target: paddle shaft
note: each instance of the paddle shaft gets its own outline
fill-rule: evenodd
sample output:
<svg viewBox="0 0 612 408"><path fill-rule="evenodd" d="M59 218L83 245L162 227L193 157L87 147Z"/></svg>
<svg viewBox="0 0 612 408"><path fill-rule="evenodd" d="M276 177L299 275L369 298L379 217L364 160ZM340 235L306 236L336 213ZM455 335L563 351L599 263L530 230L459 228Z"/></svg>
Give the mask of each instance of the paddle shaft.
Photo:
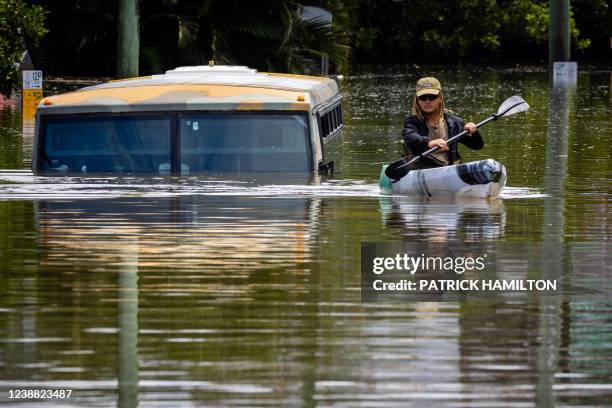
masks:
<svg viewBox="0 0 612 408"><path fill-rule="evenodd" d="M402 167L407 166L416 162L422 158L426 157L440 149L440 146L435 146L413 158L398 168ZM497 119L499 115L492 115L484 120L476 124L476 128L479 128L484 125L488 123ZM447 144L451 143L456 141L468 133L468 130L463 131L447 140L446 139Z"/></svg>

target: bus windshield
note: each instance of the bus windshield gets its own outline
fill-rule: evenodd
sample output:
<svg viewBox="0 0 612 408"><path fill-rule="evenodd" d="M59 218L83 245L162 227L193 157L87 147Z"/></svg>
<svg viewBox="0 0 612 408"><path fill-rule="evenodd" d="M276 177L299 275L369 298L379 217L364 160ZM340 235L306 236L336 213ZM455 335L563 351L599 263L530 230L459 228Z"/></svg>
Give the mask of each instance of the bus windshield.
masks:
<svg viewBox="0 0 612 408"><path fill-rule="evenodd" d="M204 113L195 115L178 113L119 116L57 117L46 119L39 153L38 168L45 172L168 173L171 168L180 169L182 173L214 172L308 172L310 168L307 115L303 114L282 114L233 113ZM178 139L173 144L172 137ZM173 122L177 128L173 131Z"/></svg>
<svg viewBox="0 0 612 408"><path fill-rule="evenodd" d="M210 115L186 116L181 117L179 126L181 144L180 148L181 164L187 166L190 171L233 172L269 172L273 171L304 172L309 170L309 153L307 147L308 126L305 115L233 114L212 114Z"/></svg>
<svg viewBox="0 0 612 408"><path fill-rule="evenodd" d="M148 173L155 172L166 163L170 169L170 117L141 116L143 117L99 117L77 118L54 118L46 123L39 168L44 171L79 172L109 172L113 173L140 172Z"/></svg>

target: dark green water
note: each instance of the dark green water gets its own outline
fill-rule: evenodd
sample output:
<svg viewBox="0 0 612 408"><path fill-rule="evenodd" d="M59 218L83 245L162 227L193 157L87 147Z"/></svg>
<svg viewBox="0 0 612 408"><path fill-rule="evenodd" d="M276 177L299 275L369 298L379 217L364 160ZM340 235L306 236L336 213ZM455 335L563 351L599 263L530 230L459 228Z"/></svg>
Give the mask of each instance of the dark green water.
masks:
<svg viewBox="0 0 612 408"><path fill-rule="evenodd" d="M0 175L0 403L15 406L321 406L352 407L605 406L612 400L612 271L609 266L612 99L611 71L580 72L576 89L551 89L546 72L537 70L468 68L419 70L399 68L379 70L370 67L340 81L345 98L345 170L336 180L234 181L223 183L195 178L40 178L12 171ZM360 244L366 242L482 242L538 246L574 284L601 290L599 296L544 296L534 293L519 298L471 299L460 302L362 303L360 296ZM532 105L529 113L501 120L483 129L486 145L484 151L461 150L465 160L491 157L507 165L509 187L501 200L490 202L427 202L380 196L376 183L381 164L399 158L400 129L411 88L420 75L437 75L445 87L448 106L464 118L478 121L493 113L506 97L519 93ZM31 130L23 132L14 112L3 110L0 119L0 169L27 168L31 152ZM74 390L69 400L10 401L9 389L61 388Z"/></svg>

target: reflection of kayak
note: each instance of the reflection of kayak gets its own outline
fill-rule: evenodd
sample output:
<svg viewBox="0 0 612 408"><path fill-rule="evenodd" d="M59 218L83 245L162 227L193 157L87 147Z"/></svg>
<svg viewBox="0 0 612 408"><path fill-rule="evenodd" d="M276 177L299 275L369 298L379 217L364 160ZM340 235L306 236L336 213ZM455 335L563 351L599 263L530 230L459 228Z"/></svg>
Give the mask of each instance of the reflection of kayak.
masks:
<svg viewBox="0 0 612 408"><path fill-rule="evenodd" d="M498 197L506 183L506 170L502 164L492 159L487 159L463 164L419 170L411 170L402 178L394 182L384 174L385 166L380 177L380 188L385 192L400 195L412 195L432 197L437 196L452 196L481 198Z"/></svg>
<svg viewBox="0 0 612 408"><path fill-rule="evenodd" d="M503 236L506 223L506 213L503 200L497 199L488 200L467 198L443 197L433 199L397 195L393 196L380 196L379 201L380 212L386 225L399 226L402 230L402 236L415 236L429 240L459 239L468 241L497 238Z"/></svg>

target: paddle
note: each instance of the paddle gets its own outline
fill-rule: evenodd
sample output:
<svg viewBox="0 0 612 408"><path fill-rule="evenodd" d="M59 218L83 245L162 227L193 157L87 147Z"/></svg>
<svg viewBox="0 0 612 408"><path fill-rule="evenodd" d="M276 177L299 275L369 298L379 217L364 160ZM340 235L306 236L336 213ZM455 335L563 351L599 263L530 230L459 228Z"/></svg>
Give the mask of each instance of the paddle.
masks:
<svg viewBox="0 0 612 408"><path fill-rule="evenodd" d="M497 113L490 116L486 119L475 125L479 128L484 125L499 118L514 115L514 114L528 110L529 106L525 100L519 96L515 95L505 100L499 108ZM414 163L440 149L438 146L436 146L407 161L403 158L390 164L385 170L385 175L395 182L405 176L410 171L409 166ZM468 133L466 129L460 133L445 141L449 144L459 139Z"/></svg>

